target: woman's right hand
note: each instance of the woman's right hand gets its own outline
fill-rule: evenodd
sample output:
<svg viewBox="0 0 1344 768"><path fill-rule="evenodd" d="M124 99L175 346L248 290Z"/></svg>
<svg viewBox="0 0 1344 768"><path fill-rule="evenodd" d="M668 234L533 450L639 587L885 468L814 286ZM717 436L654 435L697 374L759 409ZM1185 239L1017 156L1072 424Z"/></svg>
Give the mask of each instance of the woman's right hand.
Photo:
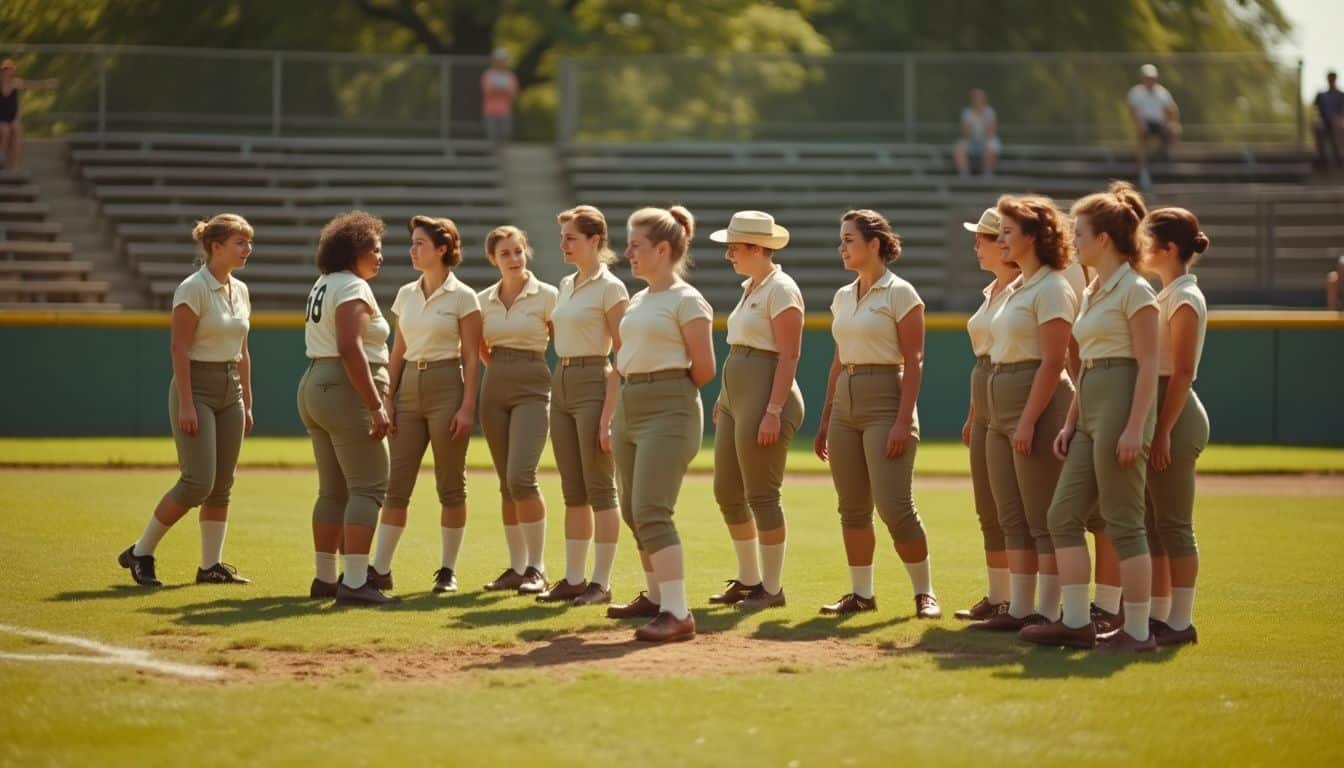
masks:
<svg viewBox="0 0 1344 768"><path fill-rule="evenodd" d="M387 435L390 422L388 414L381 402L376 409L370 409L370 416L371 420L370 435L374 440L381 440Z"/></svg>
<svg viewBox="0 0 1344 768"><path fill-rule="evenodd" d="M199 425L197 413L194 405L194 401L189 401L181 406L179 410L178 425L179 429L185 434L193 437L197 435L199 430Z"/></svg>
<svg viewBox="0 0 1344 768"><path fill-rule="evenodd" d="M397 434L395 398L388 398L383 401L383 406L388 418L387 436L393 437Z"/></svg>
<svg viewBox="0 0 1344 768"><path fill-rule="evenodd" d="M964 424L961 431L961 439L964 445L968 447L970 446L972 424L969 418Z"/></svg>
<svg viewBox="0 0 1344 768"><path fill-rule="evenodd" d="M1060 430L1053 443L1053 452L1056 458L1062 461L1067 460L1068 450L1076 428L1075 425L1066 423L1064 427Z"/></svg>
<svg viewBox="0 0 1344 768"><path fill-rule="evenodd" d="M717 400L713 407L711 419L713 425L717 426L718 417L719 415L719 404Z"/></svg>
<svg viewBox="0 0 1344 768"><path fill-rule="evenodd" d="M818 458L824 462L828 461L829 456L827 442L828 427L824 420L819 426L814 441L814 451Z"/></svg>

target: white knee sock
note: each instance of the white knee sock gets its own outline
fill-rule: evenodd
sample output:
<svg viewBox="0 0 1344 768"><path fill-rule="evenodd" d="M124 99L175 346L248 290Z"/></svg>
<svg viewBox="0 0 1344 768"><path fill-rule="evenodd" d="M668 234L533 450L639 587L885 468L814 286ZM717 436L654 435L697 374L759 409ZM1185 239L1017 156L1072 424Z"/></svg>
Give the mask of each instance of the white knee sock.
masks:
<svg viewBox="0 0 1344 768"><path fill-rule="evenodd" d="M591 581L609 590L611 586L611 575L617 549L617 543L596 542L595 547L594 567Z"/></svg>
<svg viewBox="0 0 1344 768"><path fill-rule="evenodd" d="M987 568L988 580L988 600L991 604L998 605L1009 601L1011 593L1010 578L1011 572L1005 568L992 568Z"/></svg>
<svg viewBox="0 0 1344 768"><path fill-rule="evenodd" d="M773 595L779 593L782 588L782 574L786 551L786 543L771 545L761 544L760 549L762 568L762 584L767 593Z"/></svg>
<svg viewBox="0 0 1344 768"><path fill-rule="evenodd" d="M1034 611L1034 599L1037 578L1035 573L1024 574L1012 573L1010 577L1010 599L1009 614L1015 618L1025 618Z"/></svg>
<svg viewBox="0 0 1344 768"><path fill-rule="evenodd" d="M1061 594L1058 574L1038 574L1037 587L1037 600L1036 613L1051 621L1057 621L1060 617L1060 604Z"/></svg>
<svg viewBox="0 0 1344 768"><path fill-rule="evenodd" d="M660 599L659 603L661 611L669 613L678 619L685 619L689 612L684 579L678 579L659 582Z"/></svg>
<svg viewBox="0 0 1344 768"><path fill-rule="evenodd" d="M1183 630L1191 626L1194 601L1195 597L1195 587L1185 588L1173 587L1170 599L1170 609L1166 622L1172 629Z"/></svg>
<svg viewBox="0 0 1344 768"><path fill-rule="evenodd" d="M442 554L441 567L456 570L456 565L465 534L465 527L452 528L441 526Z"/></svg>
<svg viewBox="0 0 1344 768"><path fill-rule="evenodd" d="M520 524L526 545L527 559L527 565L541 573L545 574L544 553L546 522L544 518L539 521Z"/></svg>
<svg viewBox="0 0 1344 768"><path fill-rule="evenodd" d="M319 552L315 552L315 575L317 579L329 584L337 582L338 577L338 555L335 553Z"/></svg>
<svg viewBox="0 0 1344 768"><path fill-rule="evenodd" d="M1170 617L1173 600L1171 596L1158 596L1154 595L1151 599L1150 604L1150 618L1166 623Z"/></svg>
<svg viewBox="0 0 1344 768"><path fill-rule="evenodd" d="M1149 636L1150 603L1146 601L1139 603L1132 603L1127 601L1123 603L1124 609L1124 631L1136 640L1145 641Z"/></svg>
<svg viewBox="0 0 1344 768"><path fill-rule="evenodd" d="M577 585L583 583L586 570L586 564L589 541L585 539L566 539L566 575L565 580L572 585Z"/></svg>
<svg viewBox="0 0 1344 768"><path fill-rule="evenodd" d="M758 557L758 539L754 537L750 539L740 540L734 539L733 544L736 554L738 569L737 580L746 586L753 586L761 583L761 572Z"/></svg>
<svg viewBox="0 0 1344 768"><path fill-rule="evenodd" d="M927 555L924 560L916 563L903 563L910 577L914 594L921 594L934 595L932 584L930 559Z"/></svg>
<svg viewBox="0 0 1344 768"><path fill-rule="evenodd" d="M378 528L373 567L379 574L387 574L391 572L392 560L401 537L404 531L404 527L381 523Z"/></svg>
<svg viewBox="0 0 1344 768"><path fill-rule="evenodd" d="M207 569L221 562L222 558L222 552L226 534L227 521L200 520L199 523L201 539L201 570Z"/></svg>
<svg viewBox="0 0 1344 768"><path fill-rule="evenodd" d="M1071 629L1077 629L1087 625L1091 621L1088 583L1063 585L1060 589L1062 594L1063 606L1062 622Z"/></svg>
<svg viewBox="0 0 1344 768"><path fill-rule="evenodd" d="M647 571L644 573L646 581L646 589L649 600L656 604L661 604L661 586L656 577L653 571Z"/></svg>
<svg viewBox="0 0 1344 768"><path fill-rule="evenodd" d="M152 514L140 538L133 547L133 555L138 556L152 555L169 528L158 521Z"/></svg>
<svg viewBox="0 0 1344 768"><path fill-rule="evenodd" d="M853 593L866 599L871 599L874 595L874 566L849 566Z"/></svg>
<svg viewBox="0 0 1344 768"><path fill-rule="evenodd" d="M527 546L521 525L504 525L504 533L508 549L511 569L518 574L524 573L528 563L528 555Z"/></svg>
<svg viewBox="0 0 1344 768"><path fill-rule="evenodd" d="M1122 588L1119 586L1103 584L1097 584L1095 588L1095 601L1099 608L1106 611L1111 614L1119 613L1122 596Z"/></svg>
<svg viewBox="0 0 1344 768"><path fill-rule="evenodd" d="M363 586L367 581L367 571L370 559L367 554L347 554L343 556L345 570L341 581L347 588L357 589Z"/></svg>

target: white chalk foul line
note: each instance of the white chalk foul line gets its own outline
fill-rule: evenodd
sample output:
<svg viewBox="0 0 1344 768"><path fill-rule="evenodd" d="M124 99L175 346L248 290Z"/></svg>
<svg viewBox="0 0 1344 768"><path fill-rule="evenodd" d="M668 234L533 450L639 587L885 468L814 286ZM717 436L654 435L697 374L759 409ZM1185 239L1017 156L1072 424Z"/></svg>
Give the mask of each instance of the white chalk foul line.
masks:
<svg viewBox="0 0 1344 768"><path fill-rule="evenodd" d="M78 636L64 635L9 625L0 624L0 632L71 646L94 652L99 655L87 656L68 654L33 654L0 652L0 660L21 661L48 661L133 666L164 674L196 679L217 679L225 676L221 670L209 667L154 659L148 651L111 645Z"/></svg>

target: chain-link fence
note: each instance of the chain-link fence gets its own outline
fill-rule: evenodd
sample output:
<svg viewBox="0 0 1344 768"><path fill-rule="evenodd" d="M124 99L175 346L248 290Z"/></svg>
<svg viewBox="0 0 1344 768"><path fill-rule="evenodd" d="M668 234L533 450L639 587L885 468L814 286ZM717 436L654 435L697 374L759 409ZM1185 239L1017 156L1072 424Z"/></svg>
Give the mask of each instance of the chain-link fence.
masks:
<svg viewBox="0 0 1344 768"><path fill-rule="evenodd" d="M1003 140L1026 143L1106 144L1132 140L1132 123L1125 100L1142 64L1154 63L1179 106L1186 140L1206 142L1301 142L1304 134L1300 63L1258 54L923 53L806 55L738 54L715 56L648 55L566 59L561 63L558 132L561 142L692 140L801 140L947 142L960 135L960 116L972 87L986 90L996 113Z"/></svg>

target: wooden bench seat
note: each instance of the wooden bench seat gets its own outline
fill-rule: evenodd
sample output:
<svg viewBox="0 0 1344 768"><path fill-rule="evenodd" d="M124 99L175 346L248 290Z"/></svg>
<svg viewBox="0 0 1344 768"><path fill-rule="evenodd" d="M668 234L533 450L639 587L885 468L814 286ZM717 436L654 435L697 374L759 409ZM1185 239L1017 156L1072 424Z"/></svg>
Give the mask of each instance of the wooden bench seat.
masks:
<svg viewBox="0 0 1344 768"><path fill-rule="evenodd" d="M339 168L323 169L278 169L193 166L129 166L85 166L80 173L86 180L99 184L138 182L160 185L184 182L197 182L203 185L257 185L283 188L321 186L343 187L382 184L481 187L496 187L501 180L494 170L395 169L380 168L360 169Z"/></svg>
<svg viewBox="0 0 1344 768"><path fill-rule="evenodd" d="M207 202L225 205L236 203L269 203L287 207L315 203L349 202L352 206L371 205L387 202L422 203L426 205L449 205L464 203L507 204L503 190L474 188L374 187L353 189L319 188L286 189L243 187L237 188L145 185L127 186L97 185L94 191L95 196L104 202L161 201L172 203Z"/></svg>
<svg viewBox="0 0 1344 768"><path fill-rule="evenodd" d="M171 150L149 151L134 149L79 149L71 152L71 161L78 167L92 167L140 163L157 166L322 169L370 168L374 169L403 168L413 170L496 170L500 164L494 156L459 156L439 154L407 155L297 155L268 152L241 155L235 152L208 151L175 151Z"/></svg>
<svg viewBox="0 0 1344 768"><path fill-rule="evenodd" d="M107 281L95 280L75 281L71 280L36 280L0 279L0 301L13 301L34 300L43 301L72 299L78 301L103 301L109 289Z"/></svg>
<svg viewBox="0 0 1344 768"><path fill-rule="evenodd" d="M83 280L93 271L93 263L86 261L73 261L15 260L0 260L0 278L15 279L66 279Z"/></svg>
<svg viewBox="0 0 1344 768"><path fill-rule="evenodd" d="M48 242L29 240L0 240L0 257L14 258L21 257L67 259L73 257L73 245L68 242Z"/></svg>

